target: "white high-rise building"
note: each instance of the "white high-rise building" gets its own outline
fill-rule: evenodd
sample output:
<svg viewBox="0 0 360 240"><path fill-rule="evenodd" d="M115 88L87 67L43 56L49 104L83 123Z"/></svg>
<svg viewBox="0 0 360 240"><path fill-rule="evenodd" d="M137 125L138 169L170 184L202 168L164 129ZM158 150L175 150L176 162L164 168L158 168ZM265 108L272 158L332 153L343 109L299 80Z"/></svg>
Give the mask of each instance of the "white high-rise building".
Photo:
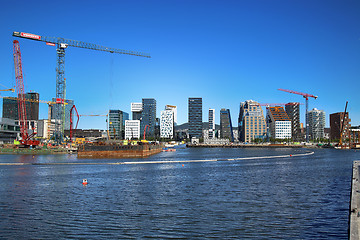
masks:
<svg viewBox="0 0 360 240"><path fill-rule="evenodd" d="M215 109L209 109L209 129L208 138L211 139L215 138Z"/></svg>
<svg viewBox="0 0 360 240"><path fill-rule="evenodd" d="M173 119L175 125L177 125L177 107L172 105L166 105L165 108L165 110L172 110L173 112L174 118L173 116L174 121Z"/></svg>
<svg viewBox="0 0 360 240"><path fill-rule="evenodd" d="M125 139L130 139L128 140L135 139L140 139L140 120L125 120Z"/></svg>
<svg viewBox="0 0 360 240"><path fill-rule="evenodd" d="M131 103L132 121L133 120L140 120L141 118L142 108L142 104L141 102L139 103Z"/></svg>
<svg viewBox="0 0 360 240"><path fill-rule="evenodd" d="M309 130L310 139L314 140L317 139L324 138L325 118L325 113L323 110L319 110L315 108L314 109L308 112L308 116Z"/></svg>
<svg viewBox="0 0 360 240"><path fill-rule="evenodd" d="M173 138L174 136L174 112L171 110L163 110L165 111L161 111L160 126L160 137L163 138Z"/></svg>

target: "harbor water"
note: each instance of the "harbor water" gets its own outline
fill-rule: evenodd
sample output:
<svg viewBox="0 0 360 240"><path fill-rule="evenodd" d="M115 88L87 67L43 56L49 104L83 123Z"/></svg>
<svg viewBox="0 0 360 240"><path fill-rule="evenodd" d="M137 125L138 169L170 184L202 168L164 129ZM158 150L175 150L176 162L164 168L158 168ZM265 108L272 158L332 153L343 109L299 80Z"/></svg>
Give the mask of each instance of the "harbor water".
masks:
<svg viewBox="0 0 360 240"><path fill-rule="evenodd" d="M347 239L352 166L353 160L360 160L360 150L313 149L213 148L180 148L175 152L163 152L145 159L77 159L76 155L0 155L0 239L108 239L145 238L164 239L168 238L187 239L204 239L208 238L229 239L267 239L271 238L290 239ZM82 185L83 179L87 179L88 185Z"/></svg>

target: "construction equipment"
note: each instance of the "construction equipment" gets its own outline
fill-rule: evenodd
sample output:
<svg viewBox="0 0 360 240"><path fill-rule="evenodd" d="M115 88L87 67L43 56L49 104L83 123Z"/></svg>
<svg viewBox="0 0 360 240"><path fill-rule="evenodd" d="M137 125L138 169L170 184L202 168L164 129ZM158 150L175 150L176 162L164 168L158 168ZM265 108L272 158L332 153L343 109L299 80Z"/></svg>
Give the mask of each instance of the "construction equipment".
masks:
<svg viewBox="0 0 360 240"><path fill-rule="evenodd" d="M343 115L343 117L341 123L340 136L339 143L339 147L343 148L343 133L345 121L346 112L348 103L348 101L346 101L346 104L345 109Z"/></svg>
<svg viewBox="0 0 360 240"><path fill-rule="evenodd" d="M36 135L35 131L31 134L28 133L26 114L25 94L23 78L22 67L21 54L19 42L15 39L13 42L13 47L14 63L15 69L16 87L18 98L18 114L20 129L21 137L20 142L24 147L40 145L39 144L40 142L36 140L32 140L32 137Z"/></svg>
<svg viewBox="0 0 360 240"><path fill-rule="evenodd" d="M72 142L73 129L74 130L76 130L79 122L79 115L77 110L75 106L74 104L70 110L70 142ZM74 109L77 117L77 120L75 128L73 128L73 111Z"/></svg>
<svg viewBox="0 0 360 240"><path fill-rule="evenodd" d="M299 92L285 89L278 89L278 90L295 94L300 95L301 95L305 98L306 110L306 114L305 118L306 122L306 141L308 144L309 140L309 131L308 114L308 101L309 97L316 99L319 97L311 94Z"/></svg>
<svg viewBox="0 0 360 240"><path fill-rule="evenodd" d="M15 89L13 88L9 88L11 89L1 89L0 91L8 91L15 92Z"/></svg>
<svg viewBox="0 0 360 240"><path fill-rule="evenodd" d="M149 131L150 126L149 125L145 125L144 131L143 134L143 140L145 140L146 129L148 129Z"/></svg>
<svg viewBox="0 0 360 240"><path fill-rule="evenodd" d="M49 37L37 35L29 33L19 32L13 32L13 36L18 37L39 41L45 42L48 46L57 46L57 57L56 80L56 98L60 100L61 107L57 107L55 110L55 117L56 121L55 136L56 141L60 144L63 140L64 124L64 112L63 101L66 97L65 61L65 49L68 47L75 47L114 53L130 55L143 57L150 58L150 55L144 53L133 51L119 49L106 47L98 45L75 40L66 39L58 37Z"/></svg>

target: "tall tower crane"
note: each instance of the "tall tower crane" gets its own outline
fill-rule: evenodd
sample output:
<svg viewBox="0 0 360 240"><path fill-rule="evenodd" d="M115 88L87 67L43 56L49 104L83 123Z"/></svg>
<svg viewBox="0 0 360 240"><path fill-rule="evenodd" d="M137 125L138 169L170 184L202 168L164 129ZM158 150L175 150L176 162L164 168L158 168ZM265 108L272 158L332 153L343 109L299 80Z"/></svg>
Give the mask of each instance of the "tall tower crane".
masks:
<svg viewBox="0 0 360 240"><path fill-rule="evenodd" d="M306 123L306 142L309 142L309 131L308 114L308 101L309 97L316 99L319 97L311 94L299 92L285 89L278 89L278 90L295 94L300 95L301 95L305 98L306 110L306 117L305 115Z"/></svg>
<svg viewBox="0 0 360 240"><path fill-rule="evenodd" d="M150 58L149 54L133 51L119 49L106 47L98 45L75 40L66 39L59 37L49 37L37 35L29 33L19 32L13 32L13 36L18 37L44 42L48 45L53 46L57 46L57 57L56 80L56 97L57 101L60 106L56 107L55 110L56 127L55 128L55 138L58 143L62 143L64 132L64 121L65 117L64 106L63 106L66 93L65 65L65 49L70 46L71 47L76 47L114 53L130 55L143 57Z"/></svg>

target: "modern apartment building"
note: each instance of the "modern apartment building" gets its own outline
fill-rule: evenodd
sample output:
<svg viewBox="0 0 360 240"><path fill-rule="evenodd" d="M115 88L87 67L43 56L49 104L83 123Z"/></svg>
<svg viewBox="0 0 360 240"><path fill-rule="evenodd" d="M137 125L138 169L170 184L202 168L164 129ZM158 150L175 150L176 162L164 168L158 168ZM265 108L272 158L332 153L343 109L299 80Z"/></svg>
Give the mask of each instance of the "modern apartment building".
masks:
<svg viewBox="0 0 360 240"><path fill-rule="evenodd" d="M174 118L173 116L174 125L177 125L177 107L172 105L166 105L165 108L165 110L169 110L173 111L173 114Z"/></svg>
<svg viewBox="0 0 360 240"><path fill-rule="evenodd" d="M161 110L160 127L160 137L162 138L166 138L170 139L174 138L174 114L173 110L169 109L166 110L162 111Z"/></svg>
<svg viewBox="0 0 360 240"><path fill-rule="evenodd" d="M214 139L215 137L215 109L209 109L209 114L208 119L209 117L208 121L209 125L208 138L210 139Z"/></svg>
<svg viewBox="0 0 360 240"><path fill-rule="evenodd" d="M155 137L156 117L156 100L152 98L143 98L142 101L142 110L141 119L140 132L143 132L146 126L148 126L146 130L146 136L153 137Z"/></svg>
<svg viewBox="0 0 360 240"><path fill-rule="evenodd" d="M142 103L131 103L132 121L133 120L139 120L141 119L142 109Z"/></svg>
<svg viewBox="0 0 360 240"><path fill-rule="evenodd" d="M322 138L324 138L325 118L325 113L323 110L319 110L315 108L313 110L309 111L307 116L308 118L309 127L309 131L310 139L314 140Z"/></svg>
<svg viewBox="0 0 360 240"><path fill-rule="evenodd" d="M220 138L226 138L230 139L230 141L234 142L234 138L232 124L231 120L230 109L224 109L224 108L220 110Z"/></svg>
<svg viewBox="0 0 360 240"><path fill-rule="evenodd" d="M25 101L26 115L26 119L29 120L38 120L39 118L39 93L31 92L25 94L25 99L29 100L33 100L31 101ZM18 101L16 100L3 98L3 111L2 115L4 119L5 118L16 120L19 120L18 109Z"/></svg>
<svg viewBox="0 0 360 240"><path fill-rule="evenodd" d="M113 139L124 139L125 131L125 121L128 120L129 120L129 114L120 110L110 110L109 113L109 130L110 138Z"/></svg>
<svg viewBox="0 0 360 240"><path fill-rule="evenodd" d="M345 139L349 138L349 130L351 127L351 123L350 125L351 119L349 118L349 114L350 113L346 112L344 117L344 112L340 112L336 113L330 114L330 139L333 140L338 140L340 139L341 127L343 128L342 134L342 137Z"/></svg>
<svg viewBox="0 0 360 240"><path fill-rule="evenodd" d="M194 137L197 138L201 138L202 136L202 98L189 98L188 101L188 117L189 131L189 135L190 139Z"/></svg>
<svg viewBox="0 0 360 240"><path fill-rule="evenodd" d="M259 138L263 139L266 138L266 132L267 132L265 119L263 114L263 110L258 102L252 100L248 100L240 103L240 111L238 120L238 124L239 140L243 142L251 142L255 139Z"/></svg>
<svg viewBox="0 0 360 240"><path fill-rule="evenodd" d="M291 137L292 132L291 125L291 121L284 109L285 108L278 106L274 106L276 107L267 107L267 115L266 120L268 128L269 137L271 138L278 139L290 139Z"/></svg>
<svg viewBox="0 0 360 240"><path fill-rule="evenodd" d="M125 120L125 139L131 140L132 139L139 139L141 138L140 127L140 120Z"/></svg>
<svg viewBox="0 0 360 240"><path fill-rule="evenodd" d="M292 102L285 105L285 110L288 116L291 121L292 137L292 139L296 141L300 141L302 140L301 136L300 115L300 104L297 102Z"/></svg>

